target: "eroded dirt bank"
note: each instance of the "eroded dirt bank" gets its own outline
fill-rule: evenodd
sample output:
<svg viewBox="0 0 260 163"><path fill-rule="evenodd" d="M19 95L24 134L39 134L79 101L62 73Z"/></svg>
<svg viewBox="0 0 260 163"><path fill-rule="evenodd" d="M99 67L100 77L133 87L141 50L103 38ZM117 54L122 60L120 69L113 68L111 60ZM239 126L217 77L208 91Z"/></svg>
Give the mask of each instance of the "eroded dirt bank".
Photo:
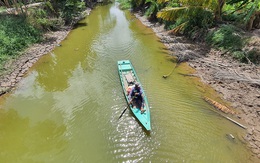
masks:
<svg viewBox="0 0 260 163"><path fill-rule="evenodd" d="M200 78L202 82L209 85L219 93L224 100L230 102L232 107L237 111L236 118L241 119L247 127L246 134L242 138L248 142L248 146L253 152L252 160L260 161L260 88L260 67L252 64L245 64L235 61L224 53L207 47L202 44L190 42L184 38L171 35L164 30L163 26L158 23L150 23L145 17L140 14L134 14L143 24L152 29L170 51L175 55L179 57L183 57L188 56L189 59L187 63L196 70L196 73L192 75ZM249 48L254 48L260 51L260 39L259 31L255 31L252 35Z"/></svg>
<svg viewBox="0 0 260 163"><path fill-rule="evenodd" d="M10 60L8 64L7 62L5 66L6 71L0 73L0 95L2 95L10 91L15 87L16 83L18 83L33 64L37 62L40 57L52 51L55 47L60 46L60 42L65 39L67 35L69 32L69 30L62 30L64 31L51 32L44 35L45 41L39 44L35 44L31 47L26 50L23 55L13 60Z"/></svg>
<svg viewBox="0 0 260 163"><path fill-rule="evenodd" d="M14 59L9 61L5 65L5 70L3 70L0 74L0 96L12 90L16 85L33 65L33 64L37 62L40 57L52 51L55 47L60 46L60 42L66 38L70 31L73 27L73 25L91 13L91 9L87 8L86 10L82 12L82 15L76 18L75 19L74 23L70 26L64 26L61 30L44 34L43 38L44 41L38 44L36 44L32 45L28 48L18 57Z"/></svg>

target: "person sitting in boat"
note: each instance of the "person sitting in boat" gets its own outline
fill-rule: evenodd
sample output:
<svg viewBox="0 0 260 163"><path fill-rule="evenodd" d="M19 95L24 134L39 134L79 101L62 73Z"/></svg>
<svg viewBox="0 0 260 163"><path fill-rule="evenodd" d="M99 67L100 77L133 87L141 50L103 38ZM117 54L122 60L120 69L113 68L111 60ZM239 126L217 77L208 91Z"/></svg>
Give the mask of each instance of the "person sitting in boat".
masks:
<svg viewBox="0 0 260 163"><path fill-rule="evenodd" d="M135 85L130 85L129 87L128 85L127 92L127 96L129 96L134 86Z"/></svg>
<svg viewBox="0 0 260 163"><path fill-rule="evenodd" d="M132 89L129 95L130 103L132 105L137 106L135 107L140 108L142 114L145 111L143 107L144 107L143 91L142 90L139 83L135 83L135 85Z"/></svg>

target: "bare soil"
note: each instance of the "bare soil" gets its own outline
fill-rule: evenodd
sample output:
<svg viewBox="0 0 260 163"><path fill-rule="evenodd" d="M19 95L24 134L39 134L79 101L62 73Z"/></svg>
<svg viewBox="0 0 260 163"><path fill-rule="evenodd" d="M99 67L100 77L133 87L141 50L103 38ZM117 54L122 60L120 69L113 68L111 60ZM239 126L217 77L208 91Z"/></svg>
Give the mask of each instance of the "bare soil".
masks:
<svg viewBox="0 0 260 163"><path fill-rule="evenodd" d="M145 17L140 14L134 14L145 26L152 28L155 33L172 53L173 56L190 58L186 62L197 71L195 73L188 76L196 76L200 78L202 82L208 85L218 92L223 100L229 102L237 114L235 116L247 126L246 133L243 137L244 141L247 142L248 147L252 152L252 158L253 162L260 162L260 85L260 66L252 64L244 64L237 61L232 58L227 53L209 47L201 43L192 42L182 37L169 34L164 28L164 26L158 23L151 23ZM247 50L253 49L260 52L260 30L255 30L255 31L247 34L250 38L246 51Z"/></svg>

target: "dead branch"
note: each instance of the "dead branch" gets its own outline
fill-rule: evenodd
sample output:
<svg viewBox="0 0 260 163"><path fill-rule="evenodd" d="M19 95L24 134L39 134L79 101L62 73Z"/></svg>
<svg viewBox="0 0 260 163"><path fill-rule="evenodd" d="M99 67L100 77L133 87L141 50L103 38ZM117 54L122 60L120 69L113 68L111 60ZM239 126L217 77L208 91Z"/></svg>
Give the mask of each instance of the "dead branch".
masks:
<svg viewBox="0 0 260 163"><path fill-rule="evenodd" d="M221 110L223 112L229 114L227 113L234 114L236 113L234 111L219 103L207 97L203 97L203 99L207 102L212 105L219 110Z"/></svg>

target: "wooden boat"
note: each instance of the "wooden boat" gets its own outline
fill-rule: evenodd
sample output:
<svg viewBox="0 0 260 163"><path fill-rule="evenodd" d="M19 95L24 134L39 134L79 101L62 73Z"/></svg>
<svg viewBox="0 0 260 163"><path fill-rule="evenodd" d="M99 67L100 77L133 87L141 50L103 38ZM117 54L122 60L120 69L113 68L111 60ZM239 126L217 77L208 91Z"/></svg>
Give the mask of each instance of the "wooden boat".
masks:
<svg viewBox="0 0 260 163"><path fill-rule="evenodd" d="M129 107L132 112L139 121L143 126L146 130L150 131L151 129L150 116L150 112L147 98L138 78L134 69L134 68L129 60L120 60L122 61L118 61L118 68L121 84L123 89L124 95L128 105L130 100L128 96L131 89L137 82L139 83L141 88L143 92L143 99L144 107L145 112L142 113L139 106L133 105L129 105Z"/></svg>

